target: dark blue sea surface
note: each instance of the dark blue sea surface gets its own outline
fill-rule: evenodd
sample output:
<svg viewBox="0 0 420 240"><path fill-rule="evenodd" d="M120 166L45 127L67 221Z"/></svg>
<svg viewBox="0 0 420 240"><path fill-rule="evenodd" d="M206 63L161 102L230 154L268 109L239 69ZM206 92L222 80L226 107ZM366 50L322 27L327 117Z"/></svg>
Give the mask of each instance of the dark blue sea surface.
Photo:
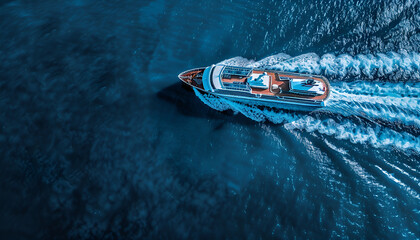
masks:
<svg viewBox="0 0 420 240"><path fill-rule="evenodd" d="M420 239L420 2L416 0L301 0L219 1L174 0L38 1L17 0L0 2L0 239ZM187 69L220 63L326 75L333 88L327 107L313 112L258 107L198 93L181 84L176 75Z"/></svg>

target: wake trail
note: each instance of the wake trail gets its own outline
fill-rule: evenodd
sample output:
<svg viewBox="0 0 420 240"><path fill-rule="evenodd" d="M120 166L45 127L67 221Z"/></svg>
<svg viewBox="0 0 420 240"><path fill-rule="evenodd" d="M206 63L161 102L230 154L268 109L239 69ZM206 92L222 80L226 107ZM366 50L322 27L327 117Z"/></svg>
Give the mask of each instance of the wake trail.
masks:
<svg viewBox="0 0 420 240"><path fill-rule="evenodd" d="M353 82L338 82L333 84L333 88L340 92L353 94L357 94L371 96L401 97L405 97L420 98L420 81L416 83L385 83L375 82L377 83L362 81L355 81Z"/></svg>
<svg viewBox="0 0 420 240"><path fill-rule="evenodd" d="M354 94L348 94L333 90L327 105L326 109L335 112L343 113L342 109L352 110L352 113L359 116L367 116L393 122L400 122L406 125L420 126L420 111L419 113L420 104L419 99L410 98L382 97L378 97ZM345 113L349 111L344 111Z"/></svg>
<svg viewBox="0 0 420 240"><path fill-rule="evenodd" d="M360 103L365 103L378 104L388 106L393 106L397 107L401 109L415 110L417 113L420 106L420 99L405 97L395 97L387 96L389 97L375 96L371 96L356 94L340 92L333 89L331 93L329 101L334 102L346 102L351 103L355 102Z"/></svg>
<svg viewBox="0 0 420 240"><path fill-rule="evenodd" d="M420 126L420 99L418 95L420 92L420 84L416 83L412 84L392 83L368 83L360 81L348 83L335 83L331 84L332 88L330 98L328 101L329 109L334 111L334 108L351 109L355 111L360 116L369 116L375 118L393 122L399 122L408 125Z"/></svg>

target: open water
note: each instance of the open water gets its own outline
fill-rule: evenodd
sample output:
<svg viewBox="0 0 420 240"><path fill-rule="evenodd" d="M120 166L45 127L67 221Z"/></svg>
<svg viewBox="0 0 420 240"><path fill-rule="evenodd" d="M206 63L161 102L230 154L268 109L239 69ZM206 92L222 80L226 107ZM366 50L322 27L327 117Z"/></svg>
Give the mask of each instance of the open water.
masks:
<svg viewBox="0 0 420 240"><path fill-rule="evenodd" d="M416 0L322 0L198 1L194 0L60 1L47 0L37 1L16 0L0 2L0 239L420 239L420 2ZM263 108L201 94L182 85L176 75L182 71L221 62L239 66L262 67L293 72L323 74L331 81L332 91L327 107L313 112Z"/></svg>

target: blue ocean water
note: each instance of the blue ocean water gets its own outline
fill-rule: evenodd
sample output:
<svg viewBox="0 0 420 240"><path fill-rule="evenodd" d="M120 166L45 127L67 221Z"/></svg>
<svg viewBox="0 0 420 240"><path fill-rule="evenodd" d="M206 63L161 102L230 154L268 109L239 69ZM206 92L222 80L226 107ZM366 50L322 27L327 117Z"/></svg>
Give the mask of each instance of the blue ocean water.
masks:
<svg viewBox="0 0 420 240"><path fill-rule="evenodd" d="M0 3L0 142L0 239L420 239L420 2L416 0L336 0L195 1L191 0L107 1L82 0L74 1L41 1L11 0ZM176 75L185 70L221 62L232 65L262 67L294 72L324 74L330 81L333 89L327 107L313 112L259 107L200 94L181 84Z"/></svg>

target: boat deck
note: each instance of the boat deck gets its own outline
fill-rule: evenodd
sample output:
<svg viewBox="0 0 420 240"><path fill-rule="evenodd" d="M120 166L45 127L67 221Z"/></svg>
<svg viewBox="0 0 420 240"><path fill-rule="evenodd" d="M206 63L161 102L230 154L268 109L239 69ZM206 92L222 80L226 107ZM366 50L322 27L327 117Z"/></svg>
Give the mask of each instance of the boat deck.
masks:
<svg viewBox="0 0 420 240"><path fill-rule="evenodd" d="M242 69L238 67L232 67L226 71L228 73L218 75L216 81L221 81L221 90L223 89L232 90L232 94L235 95L236 91L245 92L261 96L280 97L288 97L295 98L318 101L323 101L328 98L330 90L330 86L328 82L324 77L300 74L278 72L267 70ZM290 79L308 79L310 78L319 81L325 86L326 90L323 95L307 95L290 92ZM204 91L203 78L203 73L206 68L197 68L184 72L179 75L179 78L187 84ZM265 80L264 85L260 86L249 85L248 80L252 73L257 75L265 73L270 78ZM273 89L274 84L278 85L278 89Z"/></svg>
<svg viewBox="0 0 420 240"><path fill-rule="evenodd" d="M202 77L200 77L196 78L196 76L204 71L204 69L193 69L195 70L185 72L179 76L180 79L189 85L196 87L200 89L203 89Z"/></svg>
<svg viewBox="0 0 420 240"><path fill-rule="evenodd" d="M272 96L282 96L295 97L320 101L324 100L328 97L329 93L329 85L323 78L317 77L311 77L298 75L277 73L266 70L265 71L270 78L269 85L267 89L255 88L251 87L251 92L254 94L260 94ZM297 79L306 79L311 78L321 82L326 86L327 90L323 95L314 96L298 94L294 93L290 93L289 80L284 80L280 79L281 77ZM246 76L241 78L232 76L231 78L222 78L222 82L227 83L240 82L245 83L247 80ZM272 84L277 84L281 90L280 92L276 92L272 90ZM265 73L262 71L255 70L251 73L260 74Z"/></svg>

